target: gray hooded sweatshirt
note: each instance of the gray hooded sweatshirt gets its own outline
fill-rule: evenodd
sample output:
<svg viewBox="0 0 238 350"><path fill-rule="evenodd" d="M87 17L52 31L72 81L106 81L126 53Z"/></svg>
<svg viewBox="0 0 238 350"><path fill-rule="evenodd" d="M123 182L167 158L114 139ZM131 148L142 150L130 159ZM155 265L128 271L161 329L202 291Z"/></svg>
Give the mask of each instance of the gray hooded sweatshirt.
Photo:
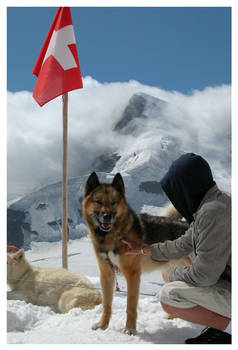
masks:
<svg viewBox="0 0 238 350"><path fill-rule="evenodd" d="M152 244L152 259L160 261L166 261L189 256L191 260L191 265L187 266L178 266L171 269L169 276L169 281L184 281L196 286L210 286L216 284L221 277L230 281L231 273L231 199L229 195L219 190L212 177L209 165L202 157L189 153L181 157L173 163L169 171L161 182L162 187L174 206L187 220L191 225L184 235L173 241L168 241L161 243Z"/></svg>

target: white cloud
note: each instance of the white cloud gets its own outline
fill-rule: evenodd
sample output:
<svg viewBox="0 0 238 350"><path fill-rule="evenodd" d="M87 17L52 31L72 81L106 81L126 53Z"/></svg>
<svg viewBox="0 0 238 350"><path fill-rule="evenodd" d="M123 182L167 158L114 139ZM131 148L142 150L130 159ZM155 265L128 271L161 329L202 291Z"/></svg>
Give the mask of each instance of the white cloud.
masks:
<svg viewBox="0 0 238 350"><path fill-rule="evenodd" d="M186 151L198 152L210 160L219 159L227 172L230 164L231 112L231 91L230 86L209 87L201 91L194 91L188 96L175 91L166 91L156 87L145 86L136 81L131 81L124 83L106 83L102 84L88 76L84 80L84 88L69 93L69 144L68 167L69 177L77 176L87 171L96 154L105 151L109 146L113 149L120 144L126 144L127 140L125 136L119 136L112 132L113 127L119 119L130 98L134 93L143 92L164 100L170 103L164 111L165 118L163 123L158 126L178 138ZM62 115L60 98L55 99L43 107L39 107L33 99L31 93L26 91L16 92L17 93L8 92L8 190L11 195L39 186L61 180L62 130ZM154 138L153 129L158 128L156 118L149 121L147 128L147 147L153 147Z"/></svg>

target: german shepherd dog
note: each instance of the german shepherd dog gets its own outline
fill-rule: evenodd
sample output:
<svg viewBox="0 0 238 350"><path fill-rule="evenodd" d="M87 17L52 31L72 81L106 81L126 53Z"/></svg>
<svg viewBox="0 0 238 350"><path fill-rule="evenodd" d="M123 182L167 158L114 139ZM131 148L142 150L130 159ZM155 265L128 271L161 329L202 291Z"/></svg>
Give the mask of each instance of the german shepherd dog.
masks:
<svg viewBox="0 0 238 350"><path fill-rule="evenodd" d="M126 326L124 332L128 334L135 334L136 330L137 308L141 273L145 272L149 272L155 269L165 269L171 266L171 262L160 262L152 260L151 256L141 255L133 256L125 255L126 246L121 240L132 241L142 244L151 244L168 240L173 240L183 235L188 227L187 223L180 220L163 216L151 216L144 213L138 214L128 205L125 195L125 188L122 176L118 173L114 178L111 184L105 183L100 183L95 171L89 177L85 186L85 194L83 202L83 214L88 225L100 272L100 280L103 297L103 311L100 320L91 328L95 330L99 328L103 329L107 328L111 316L111 312L114 284L115 280L113 267L117 267L125 277L127 282L127 317ZM178 260L172 264L178 263Z"/></svg>

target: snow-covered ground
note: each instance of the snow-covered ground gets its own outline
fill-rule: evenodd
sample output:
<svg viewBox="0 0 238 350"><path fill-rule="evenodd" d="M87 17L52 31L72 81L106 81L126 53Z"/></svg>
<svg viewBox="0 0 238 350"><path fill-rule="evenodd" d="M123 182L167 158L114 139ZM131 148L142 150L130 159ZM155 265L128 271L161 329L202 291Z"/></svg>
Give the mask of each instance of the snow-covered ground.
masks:
<svg viewBox="0 0 238 350"><path fill-rule="evenodd" d="M126 307L126 284L123 276L119 275L117 277L121 292L115 292L113 303L113 309L111 321L107 330L104 331L100 330L95 331L91 330L91 326L100 317L102 306L100 305L91 310L83 311L77 308L73 309L68 314L56 314L48 307L41 307L26 303L22 301L7 301L7 325L8 333L7 340L8 344L101 344L111 343L116 344L139 344L143 343L152 344L183 344L186 338L198 335L203 327L179 319L169 320L164 318L164 313L156 296L155 296L163 284L160 273L156 271L142 276L139 304L138 308L137 335L131 336L122 333L122 330L125 325ZM87 236L80 239L70 241L68 247L68 258L69 270L86 276L100 289L97 264L90 240ZM32 249L26 252L26 256L31 263L41 266L52 267L61 267L61 242L32 242Z"/></svg>

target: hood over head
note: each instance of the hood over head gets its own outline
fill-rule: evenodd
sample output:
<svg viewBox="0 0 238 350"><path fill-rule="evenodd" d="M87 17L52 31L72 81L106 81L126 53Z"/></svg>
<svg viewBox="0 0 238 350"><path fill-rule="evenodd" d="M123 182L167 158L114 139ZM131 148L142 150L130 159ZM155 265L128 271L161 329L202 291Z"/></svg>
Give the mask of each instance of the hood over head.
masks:
<svg viewBox="0 0 238 350"><path fill-rule="evenodd" d="M160 182L162 188L174 206L185 219L190 223L194 220L193 215L197 210L204 196L208 190L216 184L213 178L209 163L200 156L193 153L188 153L183 155L172 163L169 170Z"/></svg>

